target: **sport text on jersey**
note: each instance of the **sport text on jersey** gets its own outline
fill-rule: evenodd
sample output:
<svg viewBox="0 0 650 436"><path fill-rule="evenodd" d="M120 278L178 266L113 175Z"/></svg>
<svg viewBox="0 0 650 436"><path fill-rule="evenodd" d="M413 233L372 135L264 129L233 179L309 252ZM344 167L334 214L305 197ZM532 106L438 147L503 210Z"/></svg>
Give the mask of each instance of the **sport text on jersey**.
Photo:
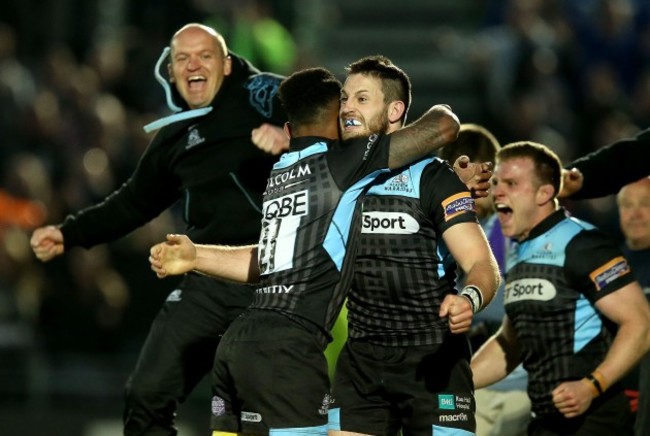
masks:
<svg viewBox="0 0 650 436"><path fill-rule="evenodd" d="M416 219L406 213L394 212L364 212L362 220L362 233L391 234L415 234L421 229Z"/></svg>
<svg viewBox="0 0 650 436"><path fill-rule="evenodd" d="M296 180L312 174L309 164L304 164L286 171L271 175L267 180L266 191L265 189L264 195L269 195L276 194L286 189L301 183L304 181L298 181Z"/></svg>
<svg viewBox="0 0 650 436"><path fill-rule="evenodd" d="M532 301L548 301L553 299L556 295L557 291L553 283L544 279L534 279L519 279L507 284L505 288L504 301L505 304L527 300Z"/></svg>

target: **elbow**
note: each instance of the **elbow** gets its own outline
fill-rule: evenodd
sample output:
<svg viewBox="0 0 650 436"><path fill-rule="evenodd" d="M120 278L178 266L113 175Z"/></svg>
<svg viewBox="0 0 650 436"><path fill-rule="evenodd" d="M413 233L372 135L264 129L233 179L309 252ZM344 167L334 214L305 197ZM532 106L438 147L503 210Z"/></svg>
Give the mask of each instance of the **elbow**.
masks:
<svg viewBox="0 0 650 436"><path fill-rule="evenodd" d="M449 107L445 105L437 105L436 109L439 113L439 118L440 134L444 143L451 143L457 140L460 129L460 122L455 113L453 113Z"/></svg>

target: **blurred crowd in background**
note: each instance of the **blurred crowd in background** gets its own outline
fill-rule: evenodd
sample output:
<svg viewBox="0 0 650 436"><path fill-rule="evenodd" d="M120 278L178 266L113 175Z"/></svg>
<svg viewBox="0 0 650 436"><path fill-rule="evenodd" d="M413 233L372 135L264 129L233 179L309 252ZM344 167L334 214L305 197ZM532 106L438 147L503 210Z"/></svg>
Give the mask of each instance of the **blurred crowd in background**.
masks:
<svg viewBox="0 0 650 436"><path fill-rule="evenodd" d="M70 396L100 398L121 402L122 386L153 317L173 285L172 279L158 281L148 269L148 248L169 232L184 230L180 214L170 212L122 240L90 250L76 249L47 264L36 261L28 244L32 229L46 223L60 223L67 215L101 200L127 179L151 138L142 129L143 125L168 113L162 89L153 78L153 66L175 30L192 20L209 24L224 34L230 49L250 59L259 69L285 74L306 66L328 66L338 47L323 40L345 19L345 1L300 0L185 0L94 1L84 0L4 0L0 20L0 406L19 402L45 404ZM471 113L454 106L462 121L483 124L495 133L502 144L527 138L550 145L566 162L650 125L650 4L645 0L494 0L475 3L467 12L468 26L457 31L452 27L442 28L430 58L453 55L469 75L475 98ZM618 236L618 227L613 198L569 204L569 210ZM360 52L349 59L382 52L382 40L388 29L378 24L373 52ZM373 1L359 2L369 8L384 2L396 9L414 2ZM356 19L360 27L373 28L373 23ZM413 75L414 98L418 100L418 82ZM358 42L351 38L345 42L348 50Z"/></svg>

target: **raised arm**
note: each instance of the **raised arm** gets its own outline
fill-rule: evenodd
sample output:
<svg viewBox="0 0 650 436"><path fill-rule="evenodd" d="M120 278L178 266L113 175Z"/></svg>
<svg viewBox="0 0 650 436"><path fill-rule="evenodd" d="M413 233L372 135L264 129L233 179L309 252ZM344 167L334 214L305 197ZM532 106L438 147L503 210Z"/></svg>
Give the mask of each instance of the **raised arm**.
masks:
<svg viewBox="0 0 650 436"><path fill-rule="evenodd" d="M650 175L647 156L650 155L650 129L646 129L634 137L621 140L601 148L566 165L567 170L575 169L578 171L572 174L565 170L564 180L567 185L560 195L561 198L568 197L572 199L585 199L596 198L617 193L623 186L646 176Z"/></svg>
<svg viewBox="0 0 650 436"><path fill-rule="evenodd" d="M215 245L202 245L194 244L186 235L167 235L167 241L154 245L150 250L150 255L149 259L151 268L160 279L170 275L177 275L193 271L233 281L245 283L256 283L259 278L259 269L257 261L257 245L235 247Z"/></svg>
<svg viewBox="0 0 650 436"><path fill-rule="evenodd" d="M398 168L431 154L435 150L456 140L460 126L458 118L451 110L449 106L440 104L432 107L417 120L409 125L391 134L391 141L388 164L391 169Z"/></svg>

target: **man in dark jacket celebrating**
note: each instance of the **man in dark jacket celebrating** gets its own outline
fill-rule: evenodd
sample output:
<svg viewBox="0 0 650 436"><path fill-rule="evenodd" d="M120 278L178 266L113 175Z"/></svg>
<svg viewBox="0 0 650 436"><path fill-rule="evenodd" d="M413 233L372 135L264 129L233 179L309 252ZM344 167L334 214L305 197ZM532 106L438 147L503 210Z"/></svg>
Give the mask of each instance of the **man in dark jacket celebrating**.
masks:
<svg viewBox="0 0 650 436"><path fill-rule="evenodd" d="M282 125L286 119L275 93L283 77L259 71L245 60L229 52L222 36L209 27L193 23L183 27L174 34L157 67L169 55L169 82L156 73L166 90L168 106L177 113L149 125L146 130L159 130L140 160L133 174L122 186L103 201L66 218L62 224L43 227L34 231L31 242L35 254L41 261L48 261L75 246L87 248L118 239L150 221L182 198L186 232L199 243L246 244L256 242L260 232L261 198L270 169L277 158L264 153L251 143L251 130L265 123ZM252 288L190 273L169 296L154 322L126 388L123 432L127 435L155 434L175 435L174 418L178 406L210 369L219 339L230 323L252 300Z"/></svg>

